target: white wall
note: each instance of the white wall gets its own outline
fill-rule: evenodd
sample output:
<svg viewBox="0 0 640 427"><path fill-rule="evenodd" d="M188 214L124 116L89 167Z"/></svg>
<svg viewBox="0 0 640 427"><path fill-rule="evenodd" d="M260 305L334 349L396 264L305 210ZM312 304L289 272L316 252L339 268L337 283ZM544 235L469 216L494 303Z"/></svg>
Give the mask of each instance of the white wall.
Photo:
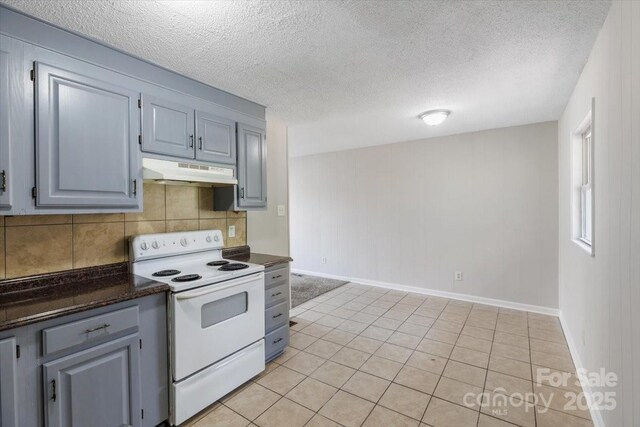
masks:
<svg viewBox="0 0 640 427"><path fill-rule="evenodd" d="M610 12L559 124L559 292L559 301L567 332L573 340L581 363L589 370L604 368L617 374L620 382L617 388L617 410L601 414L607 426L640 426L640 140L640 2L613 2ZM570 180L570 134L590 109L591 97L595 97L595 184L595 257L590 256L571 241Z"/></svg>
<svg viewBox="0 0 640 427"><path fill-rule="evenodd" d="M281 255L289 255L289 239L288 164L288 140L286 124L267 110L267 210L249 211L247 215L247 242L253 252ZM277 216L277 205L285 205L285 216Z"/></svg>
<svg viewBox="0 0 640 427"><path fill-rule="evenodd" d="M290 160L291 222L291 248L295 269L484 297L553 308L557 308L557 191L557 122L537 124L294 158ZM464 281L454 281L454 271L464 272ZM327 257L326 265L321 262L322 256Z"/></svg>

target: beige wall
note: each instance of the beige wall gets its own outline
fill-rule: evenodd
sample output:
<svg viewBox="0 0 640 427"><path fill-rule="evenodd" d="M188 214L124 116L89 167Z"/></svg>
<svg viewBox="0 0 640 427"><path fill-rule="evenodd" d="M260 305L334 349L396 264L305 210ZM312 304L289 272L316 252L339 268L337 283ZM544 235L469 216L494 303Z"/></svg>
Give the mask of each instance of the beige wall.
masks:
<svg viewBox="0 0 640 427"><path fill-rule="evenodd" d="M247 216L248 242L253 252L281 255L289 255L289 228L288 159L288 137L286 124L272 114L267 109L267 187L268 201L266 210L248 211ZM277 205L285 205L285 216L277 216Z"/></svg>
<svg viewBox="0 0 640 427"><path fill-rule="evenodd" d="M557 122L548 122L360 149L293 158L290 162L291 218L291 253L296 269L393 284L409 286L553 308L558 307L557 258L558 239L557 220ZM454 281L454 271L463 271L463 281Z"/></svg>
<svg viewBox="0 0 640 427"><path fill-rule="evenodd" d="M594 371L603 368L618 375L618 386L606 391L616 391L617 409L599 414L607 426L640 426L640 274L640 1L615 1L612 7L568 104L559 122L559 304L569 338L573 341L579 360L585 368ZM573 242L571 232L571 171L570 136L591 108L591 98L595 98L594 142L595 256L591 256Z"/></svg>
<svg viewBox="0 0 640 427"><path fill-rule="evenodd" d="M150 184L144 184L144 209L142 213L126 214L54 215L0 217L0 278L12 278L37 274L126 261L128 256L128 237L132 235L204 229L222 229L227 248L246 244L246 214L242 212L215 212L211 210L213 194L212 188ZM236 225L236 237L227 238L228 225Z"/></svg>

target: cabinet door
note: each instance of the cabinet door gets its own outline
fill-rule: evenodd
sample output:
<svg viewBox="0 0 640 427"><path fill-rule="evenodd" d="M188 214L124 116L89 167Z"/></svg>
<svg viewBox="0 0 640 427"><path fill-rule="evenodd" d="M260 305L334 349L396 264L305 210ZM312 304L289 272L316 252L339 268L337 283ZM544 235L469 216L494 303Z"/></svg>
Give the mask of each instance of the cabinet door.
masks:
<svg viewBox="0 0 640 427"><path fill-rule="evenodd" d="M126 425L141 426L139 353L138 334L133 334L48 363L43 365L45 413L45 426L50 427L66 427L77 426L110 427Z"/></svg>
<svg viewBox="0 0 640 427"><path fill-rule="evenodd" d="M72 71L37 62L35 66L36 78L36 151L37 205L55 207L128 207L137 208L141 206L141 170L138 159L137 141L140 129L140 116L137 104L140 94L116 84L122 76L109 72L108 82L91 77L98 67L74 61L70 67ZM56 62L64 63L64 58Z"/></svg>
<svg viewBox="0 0 640 427"><path fill-rule="evenodd" d="M196 111L196 125L197 143L196 158L200 160L226 164L236 164L236 144L235 121L223 118L200 111Z"/></svg>
<svg viewBox="0 0 640 427"><path fill-rule="evenodd" d="M238 123L238 207L245 208L265 208L267 203L266 184L266 149L265 130Z"/></svg>
<svg viewBox="0 0 640 427"><path fill-rule="evenodd" d="M0 378L3 378L0 382L0 426L5 427L18 427L17 411L18 407L17 390L17 374L16 351L16 339L12 337L0 341Z"/></svg>
<svg viewBox="0 0 640 427"><path fill-rule="evenodd" d="M143 137L142 150L148 152L192 159L194 158L194 109L181 104L145 95L143 101Z"/></svg>
<svg viewBox="0 0 640 427"><path fill-rule="evenodd" d="M9 214L13 206L12 199L11 185L13 181L13 177L11 173L11 141L12 137L11 130L12 126L11 113L19 110L16 106L20 92L19 78L17 76L21 62L21 55L14 43L5 38L0 36L0 214L5 215Z"/></svg>

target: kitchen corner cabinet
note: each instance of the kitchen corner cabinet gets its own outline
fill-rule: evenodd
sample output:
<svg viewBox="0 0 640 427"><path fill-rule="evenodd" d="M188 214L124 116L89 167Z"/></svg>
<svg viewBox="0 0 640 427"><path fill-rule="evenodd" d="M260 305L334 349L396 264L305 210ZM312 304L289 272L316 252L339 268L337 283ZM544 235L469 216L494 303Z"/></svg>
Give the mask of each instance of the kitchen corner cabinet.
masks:
<svg viewBox="0 0 640 427"><path fill-rule="evenodd" d="M241 209L262 208L266 208L267 204L266 161L266 137L264 129L259 128L240 123L237 124L238 145L238 160L237 164L238 172L238 184L237 207Z"/></svg>
<svg viewBox="0 0 640 427"><path fill-rule="evenodd" d="M127 88L124 76L88 64L58 55L50 60L34 61L36 139L36 188L34 195L37 207L116 208L122 211L140 209L142 184L139 163L137 142L140 131L140 116L138 105L140 93Z"/></svg>
<svg viewBox="0 0 640 427"><path fill-rule="evenodd" d="M141 423L140 394L140 371L139 336L135 333L43 365L43 372L46 407L46 427L81 426L125 426L139 427Z"/></svg>

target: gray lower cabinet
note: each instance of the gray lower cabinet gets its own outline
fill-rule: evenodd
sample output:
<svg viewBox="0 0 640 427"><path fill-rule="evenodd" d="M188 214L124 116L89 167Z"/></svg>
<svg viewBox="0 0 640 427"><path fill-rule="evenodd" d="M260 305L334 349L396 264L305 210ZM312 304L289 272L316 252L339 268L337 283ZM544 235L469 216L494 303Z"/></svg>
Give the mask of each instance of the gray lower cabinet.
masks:
<svg viewBox="0 0 640 427"><path fill-rule="evenodd" d="M216 163L236 165L236 121L224 118L202 111L196 111L196 130L197 138L196 159Z"/></svg>
<svg viewBox="0 0 640 427"><path fill-rule="evenodd" d="M238 123L237 127L238 139L238 189L237 206L244 209L259 208L266 208L267 202L266 161L266 145L265 130L244 124Z"/></svg>
<svg viewBox="0 0 640 427"><path fill-rule="evenodd" d="M272 266L265 270L265 357L267 362L275 358L283 352L289 342L289 316L290 300L289 263Z"/></svg>
<svg viewBox="0 0 640 427"><path fill-rule="evenodd" d="M43 365L44 391L43 399L47 404L45 421L47 427L82 426L104 427L123 426L141 426L140 389L140 370L139 335L135 333L50 362Z"/></svg>
<svg viewBox="0 0 640 427"><path fill-rule="evenodd" d="M59 55L47 53L48 60L36 61L34 65L35 88L36 186L34 193L37 206L58 207L117 208L121 210L140 210L142 201L142 185L137 143L140 130L140 116L138 105L140 93L125 87L126 78L116 73Z"/></svg>
<svg viewBox="0 0 640 427"><path fill-rule="evenodd" d="M18 427L18 397L17 382L18 378L17 365L17 349L15 336L0 340L0 426L5 427Z"/></svg>
<svg viewBox="0 0 640 427"><path fill-rule="evenodd" d="M167 420L169 399L166 295L162 293L141 298L0 332L0 426L5 427L21 426L36 427L72 427L77 426L106 427L123 426L154 427Z"/></svg>
<svg viewBox="0 0 640 427"><path fill-rule="evenodd" d="M142 102L143 118L143 133L142 150L146 152L161 154L189 159L194 159L195 130L194 108L175 102L145 94Z"/></svg>

